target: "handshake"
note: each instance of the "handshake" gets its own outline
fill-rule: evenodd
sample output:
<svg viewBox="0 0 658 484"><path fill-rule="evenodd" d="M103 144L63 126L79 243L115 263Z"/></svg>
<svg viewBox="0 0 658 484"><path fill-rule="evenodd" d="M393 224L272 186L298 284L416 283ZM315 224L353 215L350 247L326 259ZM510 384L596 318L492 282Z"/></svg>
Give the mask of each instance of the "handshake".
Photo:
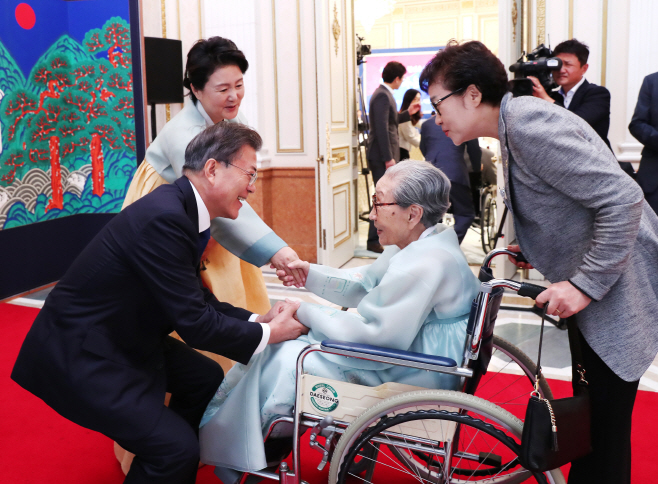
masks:
<svg viewBox="0 0 658 484"><path fill-rule="evenodd" d="M267 314L259 316L256 321L260 323L268 323L270 327L270 338L267 344L274 344L289 340L295 339L302 335L308 333L309 329L298 321L296 313L301 303L287 299L277 302ZM272 259L271 268L276 269L276 274L285 286L301 287L305 285L310 267L310 263L300 260L297 255L292 249L283 248Z"/></svg>

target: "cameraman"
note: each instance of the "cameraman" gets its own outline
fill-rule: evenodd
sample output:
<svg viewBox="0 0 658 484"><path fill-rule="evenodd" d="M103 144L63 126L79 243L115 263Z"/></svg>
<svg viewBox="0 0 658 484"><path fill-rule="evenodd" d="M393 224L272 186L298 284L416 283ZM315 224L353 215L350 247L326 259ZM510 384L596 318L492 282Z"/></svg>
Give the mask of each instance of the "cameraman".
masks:
<svg viewBox="0 0 658 484"><path fill-rule="evenodd" d="M561 87L558 91L547 93L536 77L527 76L533 83L533 95L537 97L564 107L585 120L597 133L612 151L608 136L610 122L610 106L611 96L607 88L590 83L583 77L588 69L589 50L587 45L575 39L570 39L559 44L553 52L554 56L562 60L562 66L560 70L553 73L554 81ZM634 171L630 162L619 162L622 169L631 176L634 176Z"/></svg>

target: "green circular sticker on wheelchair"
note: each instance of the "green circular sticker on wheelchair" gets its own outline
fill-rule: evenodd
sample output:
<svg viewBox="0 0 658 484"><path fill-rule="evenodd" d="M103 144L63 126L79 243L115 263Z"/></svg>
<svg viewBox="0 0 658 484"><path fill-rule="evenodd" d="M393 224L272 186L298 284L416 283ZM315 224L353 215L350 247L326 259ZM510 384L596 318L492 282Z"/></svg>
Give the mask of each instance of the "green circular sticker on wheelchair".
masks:
<svg viewBox="0 0 658 484"><path fill-rule="evenodd" d="M339 403L338 395L334 388L327 384L323 383L318 383L312 387L310 394L310 400L314 407L323 412L330 412L336 409Z"/></svg>

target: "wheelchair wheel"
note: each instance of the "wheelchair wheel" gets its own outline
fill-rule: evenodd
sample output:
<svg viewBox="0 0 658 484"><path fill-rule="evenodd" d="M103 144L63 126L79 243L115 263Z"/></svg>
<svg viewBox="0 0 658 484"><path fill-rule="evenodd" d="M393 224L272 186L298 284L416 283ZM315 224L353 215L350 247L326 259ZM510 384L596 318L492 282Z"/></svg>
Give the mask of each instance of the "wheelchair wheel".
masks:
<svg viewBox="0 0 658 484"><path fill-rule="evenodd" d="M524 420L528 399L534 388L536 369L536 363L520 349L508 341L494 334L492 358L487 372L481 379L475 392L476 396L493 403L520 419ZM542 377L539 386L539 391L543 398L553 399L552 391L547 381Z"/></svg>
<svg viewBox="0 0 658 484"><path fill-rule="evenodd" d="M497 230L496 209L496 194L494 189L488 188L483 191L480 201L480 222L482 247L485 254L496 248L495 247L496 243L495 239Z"/></svg>
<svg viewBox="0 0 658 484"><path fill-rule="evenodd" d="M560 470L534 474L521 467L517 458L523 423L508 412L480 398L462 393L443 390L424 390L396 395L385 400L367 410L348 427L338 443L333 455L329 476L329 484L351 481L350 464L356 460L364 458L360 453L369 446L381 445L370 479L365 482L426 482L452 484L460 484L469 482L514 484L526 481L544 483L561 484L565 482ZM359 476L355 476L355 482L365 480Z"/></svg>

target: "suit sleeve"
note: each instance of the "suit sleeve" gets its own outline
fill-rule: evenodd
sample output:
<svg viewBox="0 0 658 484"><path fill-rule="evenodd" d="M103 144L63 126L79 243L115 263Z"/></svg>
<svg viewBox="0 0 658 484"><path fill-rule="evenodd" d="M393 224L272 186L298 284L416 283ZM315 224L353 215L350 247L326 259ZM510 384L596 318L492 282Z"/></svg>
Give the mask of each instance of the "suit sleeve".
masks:
<svg viewBox="0 0 658 484"><path fill-rule="evenodd" d="M480 173L482 166L482 151L479 144L478 140L474 139L466 142L466 148L470 161L472 168L473 173Z"/></svg>
<svg viewBox="0 0 658 484"><path fill-rule="evenodd" d="M379 93L372 99L369 116L371 127L376 133L379 151L383 162L394 158L391 152L389 141L389 132L388 132L390 104L386 95Z"/></svg>
<svg viewBox="0 0 658 484"><path fill-rule="evenodd" d="M632 178L622 175L618 164L613 154L598 137L592 138L574 118L551 109L539 117L535 109L527 109L517 114L514 131L508 131L515 159L527 166L530 171L551 187L576 201L594 213L594 228L591 246L570 280L573 284L594 299L599 300L604 297L628 265L639 230L644 198L642 190ZM546 158L546 153L551 154L550 160Z"/></svg>
<svg viewBox="0 0 658 484"><path fill-rule="evenodd" d="M398 114L398 122L399 124L407 122L411 120L410 114L409 114L408 110L406 110L399 113Z"/></svg>
<svg viewBox="0 0 658 484"><path fill-rule="evenodd" d="M652 124L658 125L658 120L651 120L652 92L652 79L645 77L639 93L637 104L631 121L629 125L629 131L639 142L650 149L658 151L658 131ZM658 102L657 98L654 102Z"/></svg>
<svg viewBox="0 0 658 484"><path fill-rule="evenodd" d="M556 91L553 91L547 94L556 102L554 104L561 107L564 107L564 98L560 93Z"/></svg>
<svg viewBox="0 0 658 484"><path fill-rule="evenodd" d="M209 292L200 288L200 280L195 269L196 251L195 243L184 228L190 222L178 213L164 212L154 217L141 231L138 244L134 247L129 256L136 272L163 311L170 319L170 323L187 344L195 348L211 351L246 364L262 339L262 327L258 324L246 322L251 313L224 303L219 303Z"/></svg>
<svg viewBox="0 0 658 484"><path fill-rule="evenodd" d="M597 125L596 124L609 118L610 114L610 105L611 99L610 92L604 87L598 86L595 88L590 88L584 96L580 106L572 112L586 121L591 126Z"/></svg>
<svg viewBox="0 0 658 484"><path fill-rule="evenodd" d="M428 131L425 127L426 122L434 122L433 119L435 118L431 118L425 122L421 127L420 132L420 142L419 147L423 155L427 160L427 155L428 149L427 145L428 141Z"/></svg>

